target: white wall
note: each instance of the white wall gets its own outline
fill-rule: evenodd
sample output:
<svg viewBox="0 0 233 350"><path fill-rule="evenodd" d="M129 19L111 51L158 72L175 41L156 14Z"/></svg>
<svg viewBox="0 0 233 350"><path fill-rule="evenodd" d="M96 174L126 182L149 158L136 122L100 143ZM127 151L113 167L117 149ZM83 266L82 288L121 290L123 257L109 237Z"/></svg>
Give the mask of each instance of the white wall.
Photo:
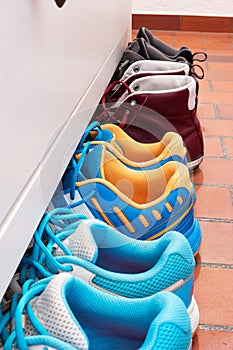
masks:
<svg viewBox="0 0 233 350"><path fill-rule="evenodd" d="M133 14L175 14L179 15L216 16L220 16L233 17L233 0L192 0L194 1L186 0L174 0L176 1L168 0L132 0L133 10Z"/></svg>

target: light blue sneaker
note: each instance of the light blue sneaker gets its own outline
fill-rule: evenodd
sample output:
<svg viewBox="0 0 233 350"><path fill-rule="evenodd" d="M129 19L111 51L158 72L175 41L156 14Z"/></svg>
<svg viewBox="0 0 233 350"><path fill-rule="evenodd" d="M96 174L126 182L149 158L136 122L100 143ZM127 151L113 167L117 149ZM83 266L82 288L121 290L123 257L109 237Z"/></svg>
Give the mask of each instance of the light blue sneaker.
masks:
<svg viewBox="0 0 233 350"><path fill-rule="evenodd" d="M122 298L106 293L67 273L60 274L34 283L30 280L26 282L23 288L23 294L17 304L17 298L13 298L12 308L4 316L0 316L0 335L5 350L17 349L22 350L42 350L46 349L55 350L122 350L184 350L191 349L191 330L189 317L186 308L180 299L172 293L164 292L142 299L132 299Z"/></svg>
<svg viewBox="0 0 233 350"><path fill-rule="evenodd" d="M102 220L126 235L141 240L154 240L170 230L180 231L188 240L195 256L198 252L201 242L201 231L198 223L194 216L195 191L186 165L180 162L170 161L155 169L133 168L128 167L103 145L99 144L94 146L87 142L78 156L73 158L64 175L61 183L54 195L52 201L55 207L70 207L77 213L81 213L90 218L96 218Z"/></svg>
<svg viewBox="0 0 233 350"><path fill-rule="evenodd" d="M161 291L171 291L182 299L190 316L193 334L199 325L199 311L193 294L194 272L195 264L191 249L186 239L179 232L169 232L158 240L154 241L143 241L135 240L124 235L97 219L84 219L69 209L56 209L50 213L46 213L34 235L34 244L32 253L24 257L19 267L20 274L13 279L15 286L19 278L19 284L23 284L29 276L30 279L42 278L62 272L70 272L74 275L84 280L91 285L106 292L130 298L143 298L157 293Z"/></svg>

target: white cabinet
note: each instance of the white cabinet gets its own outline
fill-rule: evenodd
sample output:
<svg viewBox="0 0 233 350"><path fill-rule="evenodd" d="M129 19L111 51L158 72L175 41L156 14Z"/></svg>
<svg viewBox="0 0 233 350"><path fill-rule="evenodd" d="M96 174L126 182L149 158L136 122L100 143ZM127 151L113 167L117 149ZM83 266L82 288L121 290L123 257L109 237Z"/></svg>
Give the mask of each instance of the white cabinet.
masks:
<svg viewBox="0 0 233 350"><path fill-rule="evenodd" d="M83 1L67 0L62 8L58 8L54 0L1 0L0 5L0 114L1 121L0 132L1 172L0 187L0 300L38 224L65 169L79 139L87 125L98 102L115 69L131 35L131 0L87 0Z"/></svg>

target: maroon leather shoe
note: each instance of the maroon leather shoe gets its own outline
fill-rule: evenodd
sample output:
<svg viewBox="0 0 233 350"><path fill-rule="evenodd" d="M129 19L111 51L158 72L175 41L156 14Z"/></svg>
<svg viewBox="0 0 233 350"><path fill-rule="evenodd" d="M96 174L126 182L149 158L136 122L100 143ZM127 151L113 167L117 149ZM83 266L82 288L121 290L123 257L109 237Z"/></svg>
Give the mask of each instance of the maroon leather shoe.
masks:
<svg viewBox="0 0 233 350"><path fill-rule="evenodd" d="M126 133L139 142L150 143L161 140L164 134L168 131L174 131L180 134L182 137L188 153L188 167L193 170L198 167L203 158L204 152L203 137L200 123L196 113L196 82L194 78L190 76L180 75L161 75L157 76L149 76L136 79L129 86L123 82L126 91L113 104L109 102L108 96L113 86L108 87L103 97L103 101L104 112L99 115L96 119L102 124L112 122L120 126Z"/></svg>

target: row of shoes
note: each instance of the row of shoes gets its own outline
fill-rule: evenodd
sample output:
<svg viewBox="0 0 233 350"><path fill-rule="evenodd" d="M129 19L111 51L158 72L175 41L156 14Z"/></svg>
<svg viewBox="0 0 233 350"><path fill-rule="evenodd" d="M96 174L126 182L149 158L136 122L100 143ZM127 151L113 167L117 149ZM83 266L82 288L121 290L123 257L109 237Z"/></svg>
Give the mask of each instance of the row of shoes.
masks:
<svg viewBox="0 0 233 350"><path fill-rule="evenodd" d="M190 169L196 169L200 164L203 158L204 152L203 136L199 120L197 116L197 110L199 86L198 79L204 79L204 69L195 62L204 62L208 56L203 52L192 53L186 46L182 46L179 50L172 48L153 36L147 28L143 27L138 31L136 39L128 45L113 76L111 83L106 90L102 100L101 108L97 109L95 117L101 124L112 122L118 124L136 141L149 143L159 141L167 131L178 132L182 137L188 152L187 156Z"/></svg>
<svg viewBox="0 0 233 350"><path fill-rule="evenodd" d="M193 56L188 48L174 49L159 41L145 28L141 28L136 39L127 48L108 88L103 96L102 104L94 116L94 120L84 132L51 202L50 209L45 212L29 246L2 301L0 317L0 345L3 349L60 350L187 350L192 348L192 335L196 332L199 322L199 311L194 295L194 282L195 256L199 250L202 236L199 225L194 216L195 190L190 177L190 169L198 167L203 157L201 130L196 116L197 96L197 81L194 77ZM151 52L151 46L163 57L168 57L164 50L169 48L174 60L140 56L141 52L133 48L142 44ZM176 75L161 71L176 64L187 72ZM179 119L182 130L192 123L192 128L181 133L175 124ZM157 119L157 127L145 123L148 129L144 129L144 121ZM180 112L180 104L187 106L184 114ZM170 115L174 117L174 123L171 129ZM198 148L198 156L190 152ZM140 57L133 62L128 58ZM139 86L135 91L133 83ZM172 114L177 108L179 113ZM184 89L181 80L186 84Z"/></svg>

